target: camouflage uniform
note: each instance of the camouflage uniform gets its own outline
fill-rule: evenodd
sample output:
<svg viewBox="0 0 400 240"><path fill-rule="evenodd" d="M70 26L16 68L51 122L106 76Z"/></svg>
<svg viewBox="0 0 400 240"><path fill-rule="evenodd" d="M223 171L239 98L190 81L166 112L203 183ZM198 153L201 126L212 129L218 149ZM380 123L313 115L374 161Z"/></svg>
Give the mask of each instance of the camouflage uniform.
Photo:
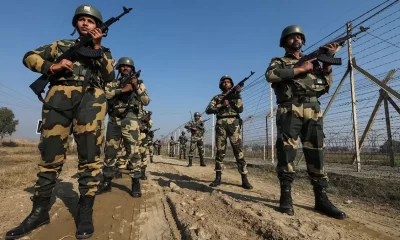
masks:
<svg viewBox="0 0 400 240"><path fill-rule="evenodd" d="M147 140L147 136L153 124L152 120L150 119L146 119L146 114L150 114L151 116L151 112L144 110L141 113L140 118L141 116L140 127L141 131L139 139L139 150L141 157L141 172L142 174L141 179L146 180L147 178L145 174L145 173L147 166L147 158L146 154L148 142Z"/></svg>
<svg viewBox="0 0 400 240"><path fill-rule="evenodd" d="M150 162L153 163L154 150L153 146L154 130L152 131L148 131L150 132L146 135L147 147L149 154L150 158Z"/></svg>
<svg viewBox="0 0 400 240"><path fill-rule="evenodd" d="M111 191L111 181L116 172L118 154L121 150L120 149L121 140L123 139L123 146L126 153L120 157L123 161L127 161L132 167L129 169L132 180L132 196L137 197L141 197L139 179L141 176L141 159L139 151L139 138L140 134L139 121L139 112L143 105L145 106L149 104L150 99L147 93L147 90L143 82L138 81L138 88L132 92L122 93L121 81L123 76L114 80L106 85L106 95L109 100L109 119L107 127L106 139L105 156L103 171L104 181L99 189L99 193ZM119 60L116 69L121 65L128 65L133 67L132 71L135 71L133 61L129 58L124 57ZM125 64L125 60L132 65Z"/></svg>
<svg viewBox="0 0 400 240"><path fill-rule="evenodd" d="M201 115L198 111L194 115L194 119L185 124L185 129L187 129L191 132L190 147L188 156L189 158L189 162L188 167L192 166L192 162L194 155L195 150L197 145L200 161L200 166L206 166L205 162L204 161L204 149L203 136L205 131L204 128L204 122L200 119Z"/></svg>
<svg viewBox="0 0 400 240"><path fill-rule="evenodd" d="M179 158L180 160L183 153L184 159L186 159L186 144L188 141L187 137L185 136L185 132L182 132L182 134L179 138L178 140L180 145Z"/></svg>
<svg viewBox="0 0 400 240"><path fill-rule="evenodd" d="M277 134L276 146L278 162L276 167L281 186L281 196L280 205L281 211L290 215L294 215L291 196L291 185L295 175L294 163L299 142L301 140L303 147L303 152L307 165L307 171L314 189L315 193L320 199L316 200L316 209L331 215L334 206L327 199L325 190L328 185L328 178L324 169L323 155L324 143L323 123L321 107L318 98L323 94L327 93L332 82L332 71L329 72L320 67L316 68L311 72L294 75L294 65L298 62L299 58L292 54L286 53L284 57L273 58L265 74L267 81L271 83L276 95L278 107L276 116ZM284 47L286 37L291 34L300 34L305 43L305 37L301 28L297 26L289 26L282 33L280 46ZM345 213L339 213L338 208L334 214L338 218L342 218ZM318 204L323 203L323 210L319 209ZM324 200L320 201L322 196Z"/></svg>
<svg viewBox="0 0 400 240"><path fill-rule="evenodd" d="M155 149L157 155L160 155L161 148L161 144L160 140L156 140L153 144L153 146Z"/></svg>
<svg viewBox="0 0 400 240"><path fill-rule="evenodd" d="M169 142L170 149L169 150L169 157L174 157L175 151L175 147L176 143L171 135L171 138Z"/></svg>
<svg viewBox="0 0 400 240"><path fill-rule="evenodd" d="M80 54L73 55L70 60L73 65L73 71L62 70L54 75L51 69L57 58L78 42L74 40L58 40L48 45L44 45L32 51L27 52L23 58L23 63L29 70L46 75L51 82L45 98L42 111L42 117L43 123L41 135L42 151L39 166L38 179L34 185L33 208L31 213L18 227L7 232L6 239L12 239L23 236L37 227L50 221L48 212L50 207L50 200L56 181L60 174L65 160L65 156L72 127L75 140L77 144L78 158L78 177L80 198L78 215L79 221L76 234L76 238L86 238L91 236L94 231L92 220L93 206L101 171L101 147L104 137L104 119L106 114L107 104L104 90L105 84L114 78L113 61L110 50L104 47L99 50L94 50L92 44L86 48L98 53L102 57L96 58L85 57ZM80 15L87 15L93 18L97 24L102 22L101 14L94 6L82 6L77 7L72 23L75 28L77 19Z"/></svg>
<svg viewBox="0 0 400 240"><path fill-rule="evenodd" d="M217 152L216 153L215 163L216 179L210 186L217 186L221 184L221 175L224 168L223 161L226 153L227 141L229 139L236 160L238 172L242 175L243 188L251 189L253 187L248 183L247 176L247 166L242 149L241 129L242 121L239 114L243 112L243 104L240 94L229 100L229 105L225 107L222 106L222 100L226 94L222 93L213 97L206 109L206 114L216 114L217 121L216 122L216 136L215 134ZM226 75L220 79L219 87L223 91L222 84L225 79L229 79L233 88L233 82L230 76Z"/></svg>

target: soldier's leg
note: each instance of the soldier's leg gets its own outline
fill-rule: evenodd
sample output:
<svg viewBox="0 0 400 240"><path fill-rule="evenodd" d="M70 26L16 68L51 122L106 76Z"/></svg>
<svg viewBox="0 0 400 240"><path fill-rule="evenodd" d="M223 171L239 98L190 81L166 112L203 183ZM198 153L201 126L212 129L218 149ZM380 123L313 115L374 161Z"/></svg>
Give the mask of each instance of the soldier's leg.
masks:
<svg viewBox="0 0 400 240"><path fill-rule="evenodd" d="M197 145L199 154L200 162L200 166L205 167L206 165L204 159L204 146L203 141L204 140L200 139L197 141Z"/></svg>
<svg viewBox="0 0 400 240"><path fill-rule="evenodd" d="M94 231L93 220L93 206L101 174L101 168L102 164L101 157L101 149L104 139L104 122L107 106L107 100L103 90L95 88L88 88L78 108L74 113L74 136L77 144L78 158L78 170L79 180L78 178L80 196L78 214L78 225L76 233L76 238L87 238L93 235ZM79 94L76 98L80 98Z"/></svg>
<svg viewBox="0 0 400 240"><path fill-rule="evenodd" d="M102 171L103 171L103 182L99 185L98 194L111 191L111 182L114 177L117 173L117 164L118 154L120 147L121 139L122 135L121 130L121 122L119 118L110 117L107 126L105 151L105 158Z"/></svg>
<svg viewBox="0 0 400 240"><path fill-rule="evenodd" d="M128 169L128 161L127 154L126 150L125 145L123 142L123 138L121 138L121 144L119 146L117 157L118 160L117 161L118 171L124 169ZM122 126L121 128L121 135L122 133Z"/></svg>
<svg viewBox="0 0 400 240"><path fill-rule="evenodd" d="M128 113L128 115L122 122L122 131L123 139L126 149L129 160L133 168L130 171L130 175L132 179L132 191L131 193L132 197L141 197L140 181L141 173L141 157L139 151L139 138L140 134L139 123L139 119L135 115Z"/></svg>
<svg viewBox="0 0 400 240"><path fill-rule="evenodd" d="M147 166L147 162L146 149L147 142L145 141L146 135L145 133L140 133L139 139L139 143L140 147L139 149L141 158L141 178L142 180L146 180L147 178L146 174L145 174Z"/></svg>
<svg viewBox="0 0 400 240"><path fill-rule="evenodd" d="M183 145L182 152L183 150L184 159L186 159L186 145L187 144Z"/></svg>
<svg viewBox="0 0 400 240"><path fill-rule="evenodd" d="M210 184L211 187L215 187L221 184L222 178L222 172L224 168L223 161L225 156L227 144L227 133L226 129L227 125L224 119L217 121L215 138L216 146L215 169L216 173L216 177L214 181Z"/></svg>
<svg viewBox="0 0 400 240"><path fill-rule="evenodd" d="M150 157L150 162L153 163L154 149L154 148L151 144L148 148Z"/></svg>
<svg viewBox="0 0 400 240"><path fill-rule="evenodd" d="M295 172L293 163L295 159L298 147L299 137L303 122L303 110L302 106L298 107L294 105L289 104L287 105L281 105L278 107L276 119L277 125L277 139L276 144L278 164L277 165L277 173L281 189L280 204L279 208L281 212L290 215L294 215L294 212L291 194L291 185L294 179Z"/></svg>
<svg viewBox="0 0 400 240"><path fill-rule="evenodd" d="M240 119L236 119L232 122L227 122L228 126L228 134L231 146L236 160L238 171L241 175L242 181L242 187L246 189L252 189L253 187L249 182L247 176L248 171L247 170L247 164L244 158L244 156L242 148L241 130Z"/></svg>
<svg viewBox="0 0 400 240"><path fill-rule="evenodd" d="M65 160L66 144L68 140L72 118L72 111L60 112L56 111L43 105L42 114L43 124L41 134L41 160L38 165L39 171L37 175L38 178L34 186L34 194L31 198L33 204L31 212L20 225L12 229L6 233L6 239L15 239L23 236L40 226L50 222L49 212L51 195ZM53 86L46 95L45 102L51 105L63 108L71 107L71 102L66 95L64 89L70 93L68 89L62 86Z"/></svg>
<svg viewBox="0 0 400 240"><path fill-rule="evenodd" d="M190 147L188 156L189 160L188 167L192 166L193 156L194 158L194 153L196 146L196 141L192 140L190 142Z"/></svg>
<svg viewBox="0 0 400 240"><path fill-rule="evenodd" d="M315 198L315 210L316 210L329 216L340 219L346 218L346 214L334 206L329 200L326 193L326 190L328 186L328 178L325 172L323 155L324 143L323 122L322 113L319 108L305 108L304 113L305 123L303 127L301 135L303 146L303 150L307 166L307 170L314 190Z"/></svg>

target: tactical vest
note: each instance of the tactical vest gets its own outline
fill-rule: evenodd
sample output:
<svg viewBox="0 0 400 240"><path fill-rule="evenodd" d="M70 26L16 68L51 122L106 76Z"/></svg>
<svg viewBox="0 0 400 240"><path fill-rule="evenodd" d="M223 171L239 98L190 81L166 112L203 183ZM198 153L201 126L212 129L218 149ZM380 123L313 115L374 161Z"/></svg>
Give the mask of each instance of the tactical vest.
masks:
<svg viewBox="0 0 400 240"><path fill-rule="evenodd" d="M273 83L272 86L275 92L277 99L278 103L289 101L294 97L304 96L313 97L319 97L324 94L328 92L330 86L330 82L328 80L329 74L322 71L320 71L313 73L306 73L298 75L294 79L276 83ZM299 60L286 57L281 58L276 58L273 60L278 60L282 65L284 69L289 69L294 68L294 66Z"/></svg>
<svg viewBox="0 0 400 240"><path fill-rule="evenodd" d="M77 53L73 58L73 71L68 71L64 72L60 77L56 73L54 77L52 75L52 81L84 81L86 77L88 82L91 86L99 88L104 89L105 85L105 82L100 72L103 67L100 62L98 58L90 58L81 56ZM57 51L57 55L60 55L66 51L70 48L75 44L75 40L61 40L63 41L58 41L57 46L60 49ZM109 50L105 47L105 54L109 54Z"/></svg>

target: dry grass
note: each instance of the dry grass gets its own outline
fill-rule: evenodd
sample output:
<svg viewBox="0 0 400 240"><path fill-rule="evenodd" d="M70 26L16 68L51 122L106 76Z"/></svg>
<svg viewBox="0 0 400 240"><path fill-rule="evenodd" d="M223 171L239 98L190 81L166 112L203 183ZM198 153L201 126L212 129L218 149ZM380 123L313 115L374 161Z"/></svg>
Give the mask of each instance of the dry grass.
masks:
<svg viewBox="0 0 400 240"><path fill-rule="evenodd" d="M2 157L0 161L0 190L19 189L25 187L32 186L37 179L36 174L38 171L37 165L40 160L40 154L37 147L38 143L33 141L14 140L12 141L3 141L0 145L0 153ZM76 154L73 154L74 151L68 151L68 161L64 164L63 171L64 174L70 174L76 170L77 163ZM2 143L7 142L6 145Z"/></svg>

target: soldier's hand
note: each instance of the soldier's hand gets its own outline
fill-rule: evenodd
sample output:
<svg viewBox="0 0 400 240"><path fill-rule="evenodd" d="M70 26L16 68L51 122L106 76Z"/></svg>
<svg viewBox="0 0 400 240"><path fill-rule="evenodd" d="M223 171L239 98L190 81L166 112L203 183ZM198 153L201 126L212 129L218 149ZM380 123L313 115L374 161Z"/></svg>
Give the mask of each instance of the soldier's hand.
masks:
<svg viewBox="0 0 400 240"><path fill-rule="evenodd" d="M125 85L124 88L121 89L122 93L129 92L133 91L133 87L131 83L130 85L129 83Z"/></svg>
<svg viewBox="0 0 400 240"><path fill-rule="evenodd" d="M222 104L222 107L225 107L229 105L229 100L225 100Z"/></svg>
<svg viewBox="0 0 400 240"><path fill-rule="evenodd" d="M332 43L328 44L322 47L322 48L326 49L327 53L327 54L331 55L335 55L334 54L337 50L339 46L339 44L337 43Z"/></svg>
<svg viewBox="0 0 400 240"><path fill-rule="evenodd" d="M54 72L52 73L57 73L64 69L68 69L67 70L73 71L73 64L70 60L64 59L60 61L60 62L53 65L52 64L51 70Z"/></svg>
<svg viewBox="0 0 400 240"><path fill-rule="evenodd" d="M134 76L133 78L132 76L131 82L132 84L135 88L136 90L138 85L138 80L136 76Z"/></svg>
<svg viewBox="0 0 400 240"><path fill-rule="evenodd" d="M101 48L101 40L103 36L102 30L100 28L96 28L88 32L92 36L93 40L94 48L97 49Z"/></svg>
<svg viewBox="0 0 400 240"><path fill-rule="evenodd" d="M316 58L312 58L314 59L311 59L303 63L300 67L303 71L305 73L313 71L314 66L312 62L313 62L317 59Z"/></svg>
<svg viewBox="0 0 400 240"><path fill-rule="evenodd" d="M242 90L241 85L240 87L239 85L235 88L236 94L240 94L241 90Z"/></svg>

